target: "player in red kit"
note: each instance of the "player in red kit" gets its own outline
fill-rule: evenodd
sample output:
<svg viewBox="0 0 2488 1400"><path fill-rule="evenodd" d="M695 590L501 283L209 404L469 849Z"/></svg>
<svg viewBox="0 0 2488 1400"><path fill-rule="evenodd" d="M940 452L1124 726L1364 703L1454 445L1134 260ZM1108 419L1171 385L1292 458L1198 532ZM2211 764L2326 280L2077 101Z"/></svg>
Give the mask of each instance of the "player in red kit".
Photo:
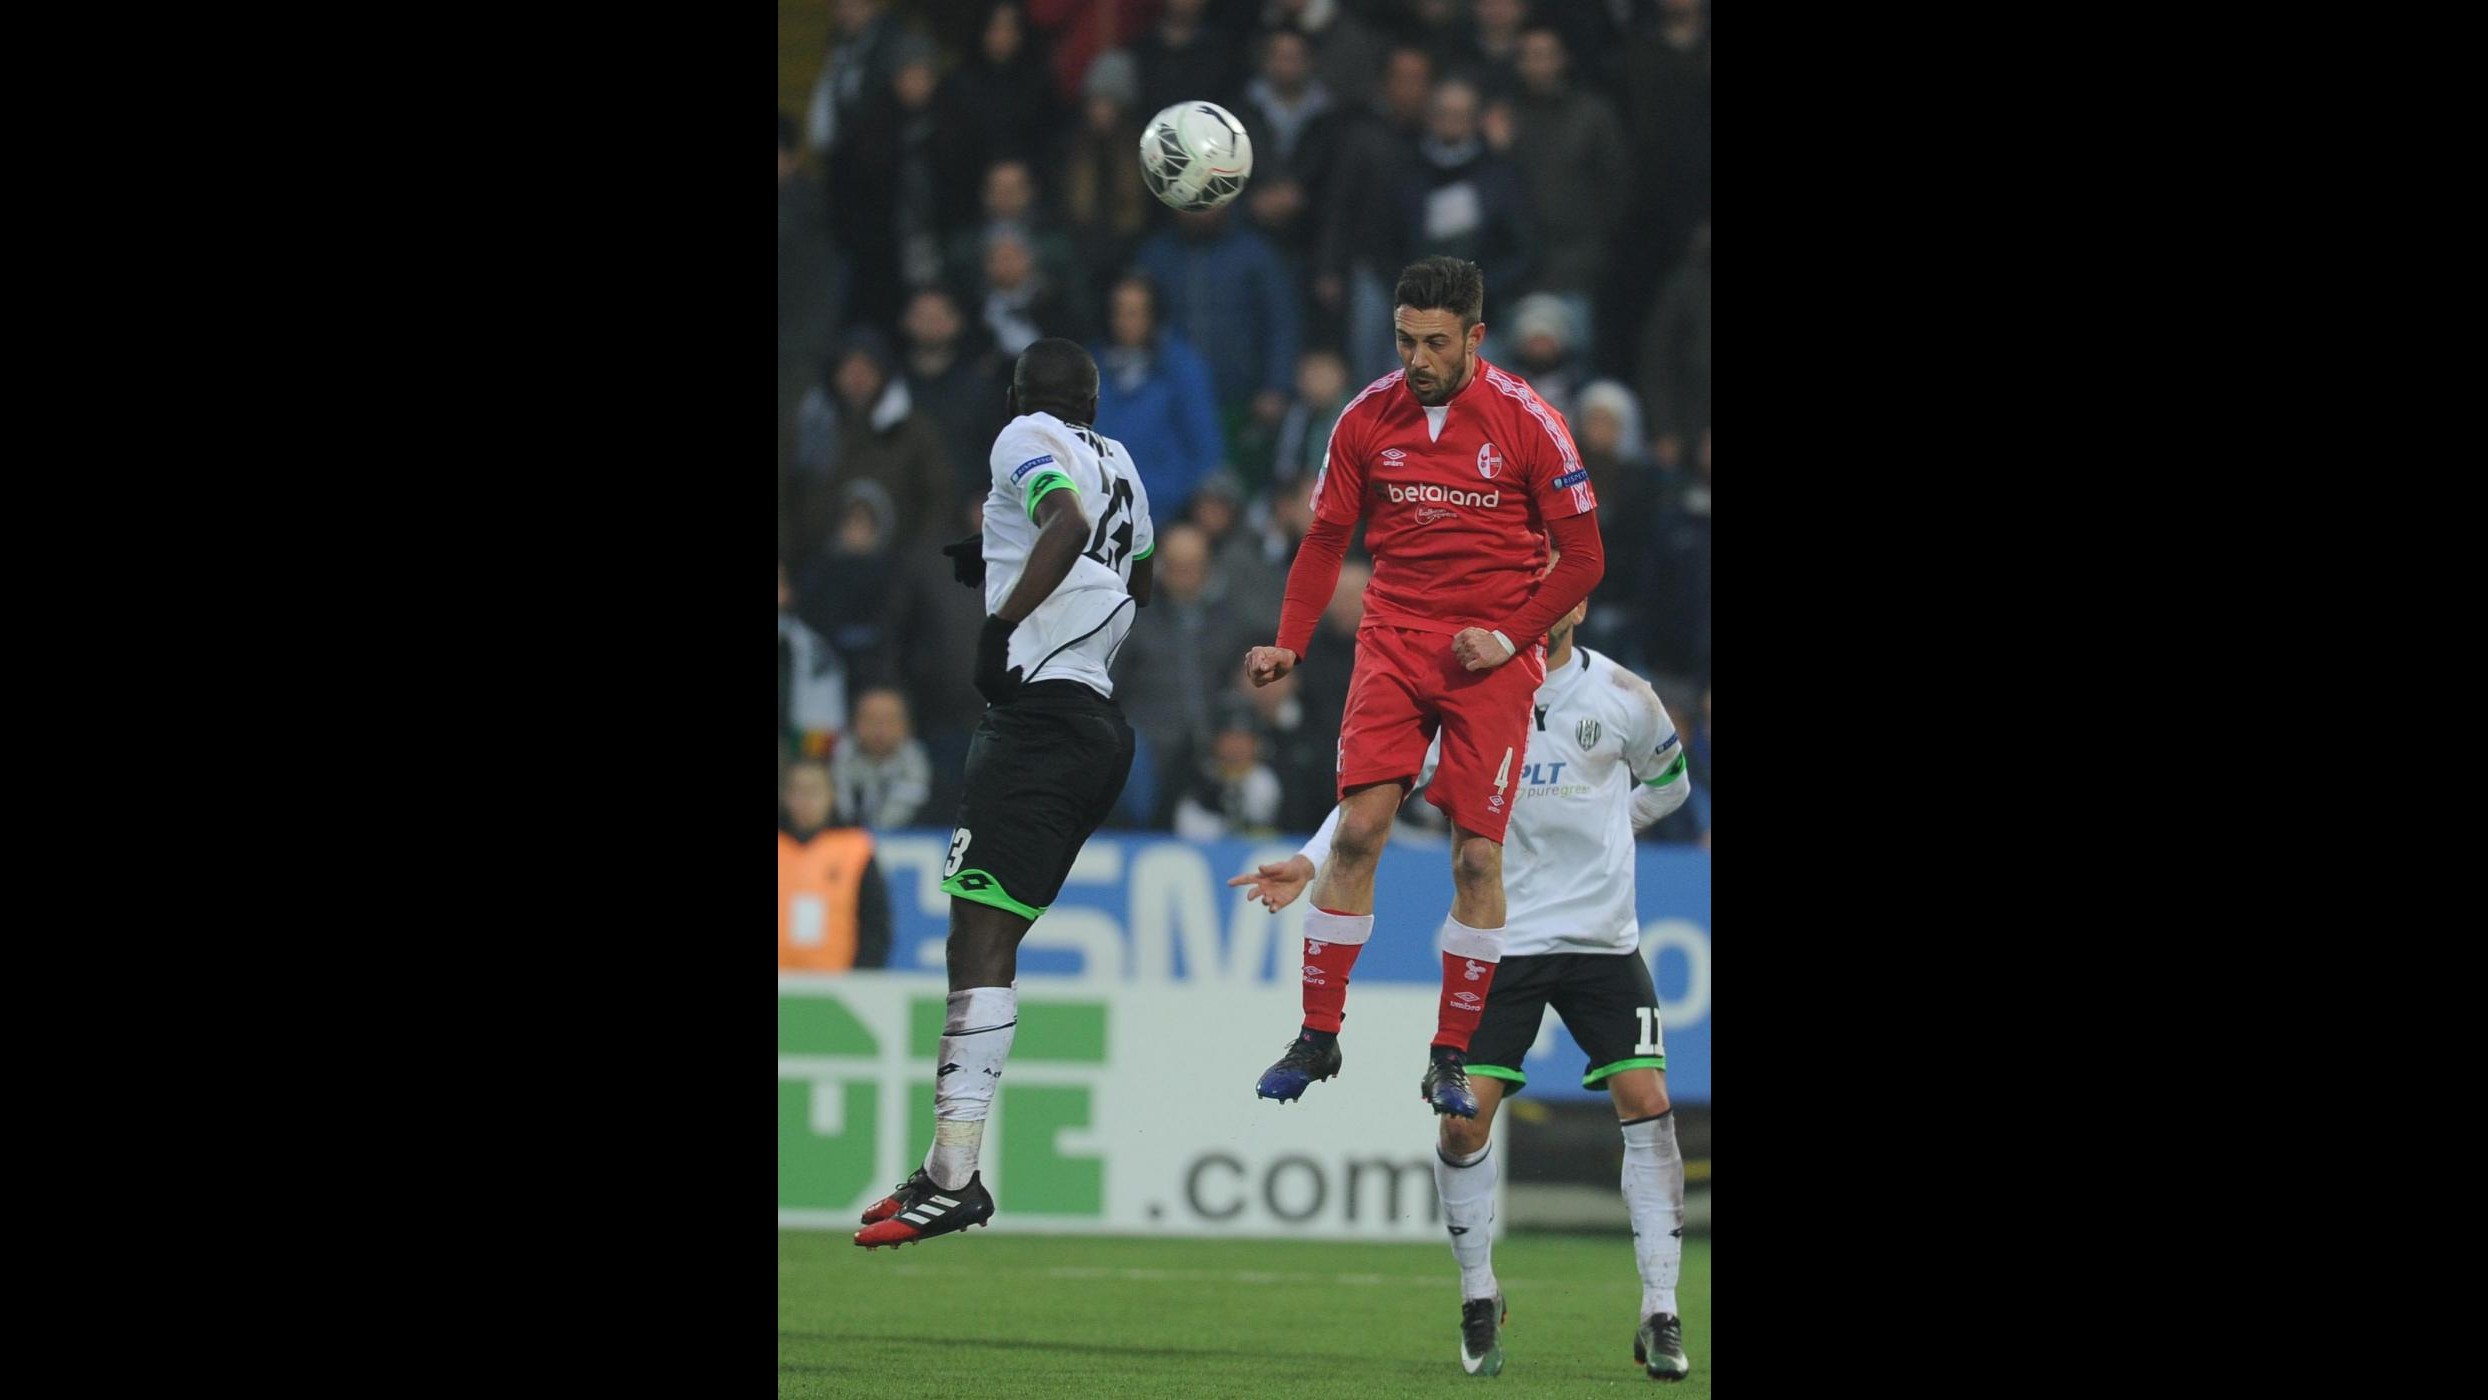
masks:
<svg viewBox="0 0 2488 1400"><path fill-rule="evenodd" d="M1520 379L1481 359L1483 276L1473 263L1433 256L1407 266L1396 285L1395 332L1403 369L1371 384L1342 410L1313 489L1314 521L1290 570L1276 644L1248 651L1249 674L1258 687L1285 675L1298 662L1333 591L1351 531L1362 520L1375 569L1366 593L1338 758L1339 820L1331 857L1314 884L1305 929L1302 1031L1256 1086L1259 1096L1288 1101L1340 1070L1339 1034L1349 973L1373 926L1373 876L1395 813L1439 728L1442 760L1427 796L1452 822L1454 902L1442 930L1443 994L1421 1094L1439 1115L1476 1116L1464 1061L1498 962L1505 914L1500 859L1549 626L1583 600L1604 573L1595 499L1564 422ZM1551 539L1559 561L1545 572Z"/></svg>

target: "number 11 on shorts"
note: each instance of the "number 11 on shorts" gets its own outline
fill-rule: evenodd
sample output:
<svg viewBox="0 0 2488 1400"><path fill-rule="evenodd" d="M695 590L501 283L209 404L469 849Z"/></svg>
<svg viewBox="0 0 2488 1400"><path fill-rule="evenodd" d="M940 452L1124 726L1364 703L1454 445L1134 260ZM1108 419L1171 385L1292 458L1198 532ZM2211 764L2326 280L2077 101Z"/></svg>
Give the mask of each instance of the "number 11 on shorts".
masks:
<svg viewBox="0 0 2488 1400"><path fill-rule="evenodd" d="M1640 1043L1635 1046L1635 1055L1652 1056L1661 1053L1659 1014L1657 1008L1645 1007L1637 1009L1636 1014L1640 1024Z"/></svg>

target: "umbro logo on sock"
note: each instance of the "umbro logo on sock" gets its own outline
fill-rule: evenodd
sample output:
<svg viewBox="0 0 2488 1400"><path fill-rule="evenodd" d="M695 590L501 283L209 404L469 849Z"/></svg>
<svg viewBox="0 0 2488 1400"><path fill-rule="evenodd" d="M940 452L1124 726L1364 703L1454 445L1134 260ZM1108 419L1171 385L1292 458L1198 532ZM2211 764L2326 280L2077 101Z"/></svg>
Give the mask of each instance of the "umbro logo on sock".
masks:
<svg viewBox="0 0 2488 1400"><path fill-rule="evenodd" d="M959 1063L949 1063L941 1066L937 1073L937 1078L948 1074L961 1068Z"/></svg>
<svg viewBox="0 0 2488 1400"><path fill-rule="evenodd" d="M1669 1231L1671 1238L1680 1238L1682 1234L1682 1226Z"/></svg>
<svg viewBox="0 0 2488 1400"><path fill-rule="evenodd" d="M1470 1227L1463 1227L1454 1225L1448 1227L1451 1234L1455 1236L1459 1236L1467 1234Z"/></svg>

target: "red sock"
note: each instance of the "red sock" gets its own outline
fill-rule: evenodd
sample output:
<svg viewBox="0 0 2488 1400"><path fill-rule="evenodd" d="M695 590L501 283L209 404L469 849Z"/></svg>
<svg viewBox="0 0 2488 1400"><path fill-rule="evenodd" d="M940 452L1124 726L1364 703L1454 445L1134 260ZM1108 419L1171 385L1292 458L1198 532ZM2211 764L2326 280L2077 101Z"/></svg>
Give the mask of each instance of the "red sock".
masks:
<svg viewBox="0 0 2488 1400"><path fill-rule="evenodd" d="M1302 998L1306 1028L1337 1034L1341 1029L1349 975L1364 945L1360 942L1343 943L1317 938L1308 933L1305 944ZM1335 919L1357 918L1332 911L1319 910ZM1371 916L1363 916L1363 928L1370 929Z"/></svg>
<svg viewBox="0 0 2488 1400"><path fill-rule="evenodd" d="M1497 964L1451 953L1443 953L1443 986L1438 1011L1438 1031L1432 1043L1438 1046L1449 1046L1466 1054L1473 1034L1480 1022Z"/></svg>

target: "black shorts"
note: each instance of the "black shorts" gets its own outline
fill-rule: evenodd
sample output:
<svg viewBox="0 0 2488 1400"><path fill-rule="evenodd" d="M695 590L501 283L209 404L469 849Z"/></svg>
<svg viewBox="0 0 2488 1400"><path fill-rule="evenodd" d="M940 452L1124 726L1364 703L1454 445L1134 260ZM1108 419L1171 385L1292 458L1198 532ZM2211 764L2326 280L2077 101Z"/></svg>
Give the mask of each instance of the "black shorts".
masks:
<svg viewBox="0 0 2488 1400"><path fill-rule="evenodd" d="M1056 897L1077 855L1119 799L1134 756L1135 738L1118 705L1075 681L1042 681L1023 688L1008 704L989 707L972 738L965 766L965 785L940 888L953 896L1001 908L1034 921Z"/></svg>
<svg viewBox="0 0 2488 1400"><path fill-rule="evenodd" d="M1537 1038L1546 1008L1551 1005L1587 1056L1582 1087L1593 1088L1618 1071L1639 1068L1666 1069L1655 987L1643 957L1638 952L1609 954L1570 953L1504 957L1498 965L1478 1029L1472 1036L1467 1073L1507 1081L1506 1096L1524 1088L1523 1058Z"/></svg>

